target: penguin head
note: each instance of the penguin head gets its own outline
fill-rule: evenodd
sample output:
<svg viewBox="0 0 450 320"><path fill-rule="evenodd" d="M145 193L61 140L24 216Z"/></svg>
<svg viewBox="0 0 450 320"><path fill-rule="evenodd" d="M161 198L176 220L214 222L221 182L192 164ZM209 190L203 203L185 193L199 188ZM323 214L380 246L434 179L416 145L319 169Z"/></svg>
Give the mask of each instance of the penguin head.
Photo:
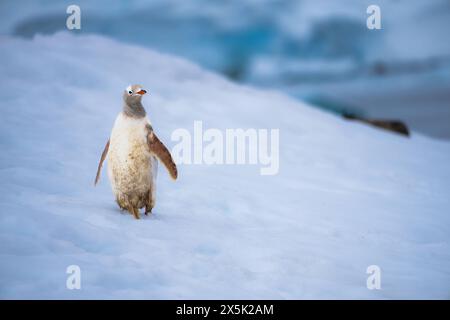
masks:
<svg viewBox="0 0 450 320"><path fill-rule="evenodd" d="M143 89L141 85L135 85L129 85L125 90L123 94L123 98L126 104L130 106L135 104L140 103L141 100L143 95L147 93L147 91Z"/></svg>

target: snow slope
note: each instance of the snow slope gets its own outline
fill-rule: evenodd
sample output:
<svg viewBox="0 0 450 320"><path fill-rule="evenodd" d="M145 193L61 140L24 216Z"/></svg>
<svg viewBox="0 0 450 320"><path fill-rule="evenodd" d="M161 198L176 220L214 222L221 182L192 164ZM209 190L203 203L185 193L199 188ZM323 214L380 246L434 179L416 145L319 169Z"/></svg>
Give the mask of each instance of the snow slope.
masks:
<svg viewBox="0 0 450 320"><path fill-rule="evenodd" d="M36 36L33 40L3 38L0 44L0 149L0 298L138 298L155 299L176 298L361 298L365 299L418 298L450 298L450 145L415 134L409 139L357 123L347 122L273 91L262 91L231 83L183 60L95 36L75 36L60 33L47 37ZM162 169L159 175L157 205L153 215L138 221L118 210L114 202L105 169L99 187L93 188L93 181L99 156L121 105L121 92L130 83L140 83L151 93L143 99L155 130L166 144L172 147L171 132L178 128L192 129L194 120L202 120L205 128L280 128L280 173L274 176L259 176L259 166L246 165L234 166L179 165L179 181L173 183ZM66 290L66 267L79 264L81 270L82 290ZM377 264L381 269L381 290L367 290L366 285L366 267Z"/></svg>
<svg viewBox="0 0 450 320"><path fill-rule="evenodd" d="M75 31L84 34L100 34L117 40L174 54L196 62L205 68L225 74L241 82L264 88L275 89L326 108L333 104L337 112L345 111L372 118L401 119L416 131L443 139L450 140L450 96L450 43L447 30L450 30L450 2L446 0L364 0L233 0L221 1L199 0L115 0L76 0L82 14L81 31ZM66 30L67 8L70 2L52 0L1 0L0 5L0 34L32 38L36 34L50 34ZM374 3L380 7L382 30L368 30L366 24L367 8ZM409 96L409 92L414 92L414 97Z"/></svg>

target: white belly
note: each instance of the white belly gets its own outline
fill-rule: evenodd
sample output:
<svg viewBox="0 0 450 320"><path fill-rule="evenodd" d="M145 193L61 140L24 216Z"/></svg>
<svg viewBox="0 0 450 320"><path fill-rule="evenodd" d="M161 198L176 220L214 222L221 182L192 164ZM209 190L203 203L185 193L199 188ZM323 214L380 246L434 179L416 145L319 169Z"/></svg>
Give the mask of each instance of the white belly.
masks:
<svg viewBox="0 0 450 320"><path fill-rule="evenodd" d="M117 118L111 133L109 150L108 155L108 173L112 188L116 198L131 197L141 197L149 192L154 192L153 182L154 174L154 156L149 152L147 142L147 134L146 125L150 123L147 118L137 119L132 118L120 113Z"/></svg>

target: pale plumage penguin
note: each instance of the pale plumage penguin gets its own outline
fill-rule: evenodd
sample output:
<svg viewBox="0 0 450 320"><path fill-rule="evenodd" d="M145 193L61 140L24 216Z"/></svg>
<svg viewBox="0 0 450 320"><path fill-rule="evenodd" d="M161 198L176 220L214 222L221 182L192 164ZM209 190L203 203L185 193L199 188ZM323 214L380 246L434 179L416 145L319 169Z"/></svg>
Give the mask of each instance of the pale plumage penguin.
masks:
<svg viewBox="0 0 450 320"><path fill-rule="evenodd" d="M139 85L134 85L126 88L123 94L124 105L123 110L117 117L109 139L106 144L99 163L95 183L96 185L99 179L103 161L108 157L108 174L116 200L120 208L129 211L135 218L139 219L139 209L145 208L145 214L150 213L155 204L156 179L158 159L164 164L172 179L177 179L177 169L168 150L155 134L141 102L142 96L147 92Z"/></svg>

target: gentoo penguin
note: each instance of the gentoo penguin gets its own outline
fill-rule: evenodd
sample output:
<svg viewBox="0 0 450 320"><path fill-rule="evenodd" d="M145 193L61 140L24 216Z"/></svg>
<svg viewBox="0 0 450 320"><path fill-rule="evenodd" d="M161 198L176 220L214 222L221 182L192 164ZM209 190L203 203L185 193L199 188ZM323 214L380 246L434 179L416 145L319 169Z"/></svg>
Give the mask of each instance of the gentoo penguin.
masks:
<svg viewBox="0 0 450 320"><path fill-rule="evenodd" d="M95 180L95 186L99 179L103 161L108 157L108 173L114 195L120 208L129 211L136 219L140 219L139 210L145 206L145 214L150 213L155 204L155 188L158 160L164 164L172 179L177 179L177 169L168 150L155 134L141 102L142 96L147 92L139 85L133 85L126 88L123 94L124 103L122 112L116 118L110 137L105 146L99 163Z"/></svg>

